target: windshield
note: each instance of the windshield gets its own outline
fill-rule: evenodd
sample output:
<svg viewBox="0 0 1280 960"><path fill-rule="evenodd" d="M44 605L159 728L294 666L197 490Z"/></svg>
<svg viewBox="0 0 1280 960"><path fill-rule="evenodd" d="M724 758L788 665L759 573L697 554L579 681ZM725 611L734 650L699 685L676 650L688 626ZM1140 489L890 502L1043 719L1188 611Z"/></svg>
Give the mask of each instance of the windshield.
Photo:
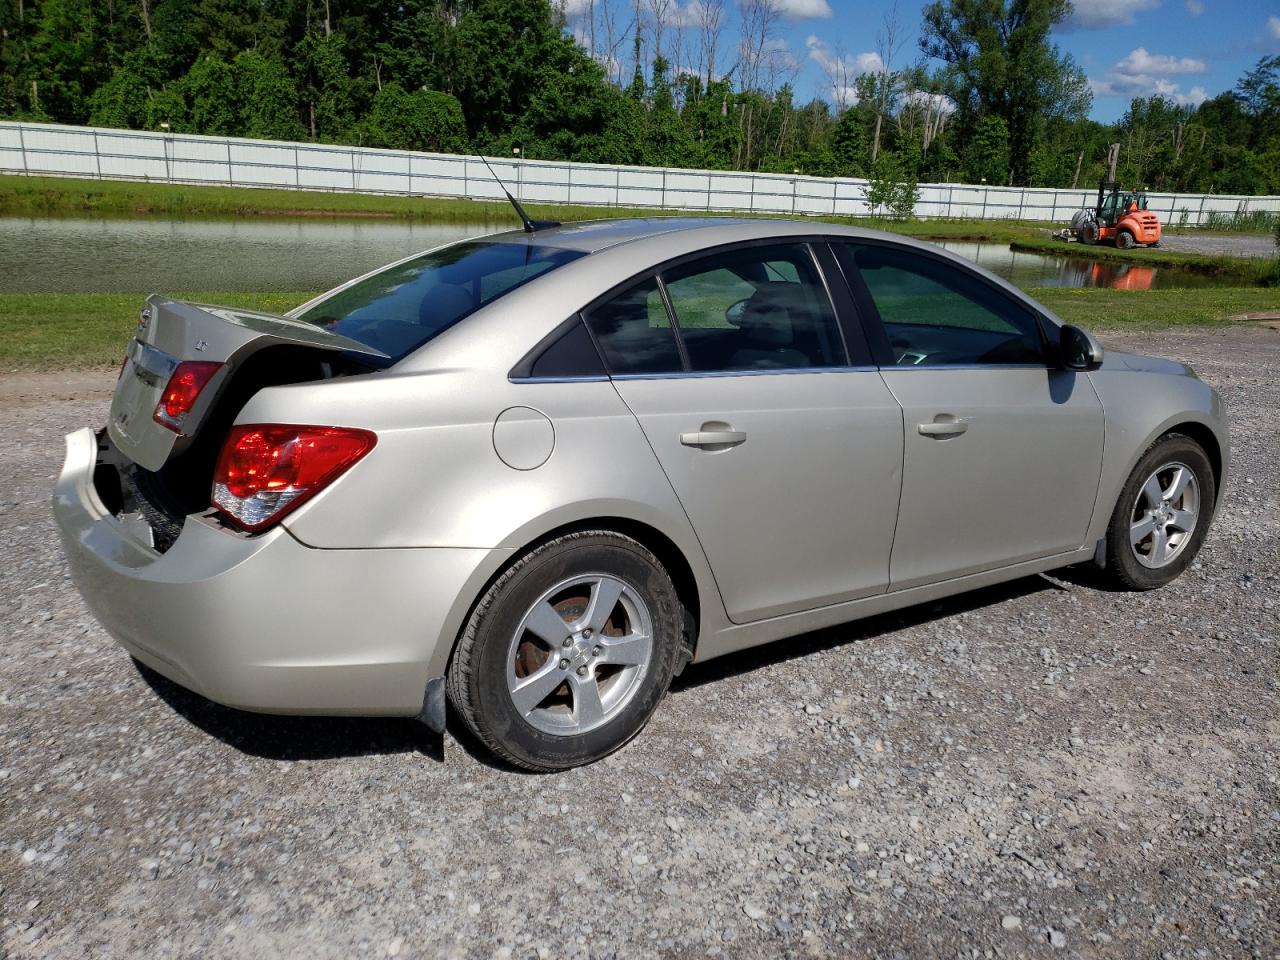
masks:
<svg viewBox="0 0 1280 960"><path fill-rule="evenodd" d="M584 255L579 251L537 245L533 242L471 241L436 250L380 271L327 298L297 315L297 319L351 338L387 354L394 363L476 310L532 279Z"/></svg>

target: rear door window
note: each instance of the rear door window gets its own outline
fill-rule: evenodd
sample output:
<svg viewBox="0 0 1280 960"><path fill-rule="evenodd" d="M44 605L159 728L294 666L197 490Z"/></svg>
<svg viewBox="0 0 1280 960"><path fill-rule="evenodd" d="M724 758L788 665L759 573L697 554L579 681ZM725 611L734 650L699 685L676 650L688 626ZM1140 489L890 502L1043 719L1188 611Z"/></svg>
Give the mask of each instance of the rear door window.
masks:
<svg viewBox="0 0 1280 960"><path fill-rule="evenodd" d="M663 272L662 277L693 371L729 371L797 369L840 366L846 362L844 348L834 311L805 244L783 244L740 248L693 261Z"/></svg>
<svg viewBox="0 0 1280 960"><path fill-rule="evenodd" d="M610 373L615 375L676 373L684 369L675 331L665 308L656 278L648 277L629 287L619 294L582 313L603 354Z"/></svg>

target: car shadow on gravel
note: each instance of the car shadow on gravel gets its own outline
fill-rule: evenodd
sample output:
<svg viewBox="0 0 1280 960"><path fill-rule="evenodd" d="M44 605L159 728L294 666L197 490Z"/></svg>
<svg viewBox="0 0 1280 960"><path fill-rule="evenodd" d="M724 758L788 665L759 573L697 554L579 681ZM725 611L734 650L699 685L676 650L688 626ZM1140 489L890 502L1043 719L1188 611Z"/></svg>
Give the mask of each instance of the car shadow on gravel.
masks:
<svg viewBox="0 0 1280 960"><path fill-rule="evenodd" d="M444 739L410 718L338 718L255 714L220 705L171 681L137 661L133 661L141 677L167 705L198 729L245 754L273 760L310 760L417 752L441 762L444 758ZM688 666L672 683L672 692L686 690L851 643L870 640L900 630L1048 590L1069 589L1040 574L989 587L941 600L824 629ZM513 773L526 773L496 759L478 743L456 716L449 714L448 737L471 758L490 767ZM1091 581L1057 572L1053 576L1086 586L1095 586Z"/></svg>
<svg viewBox="0 0 1280 960"><path fill-rule="evenodd" d="M852 643L873 640L883 635L1048 590L1068 590L1045 575L1034 575L976 590L947 598L842 624L723 656L704 663L691 664L672 683L672 692L678 692ZM1053 577L1060 577L1064 571L1054 571Z"/></svg>
<svg viewBox="0 0 1280 960"><path fill-rule="evenodd" d="M257 714L220 705L169 680L135 659L134 664L142 678L167 705L197 728L239 751L257 757L276 760L311 760L418 752L438 760L443 760L443 739L419 723L407 718L312 717Z"/></svg>

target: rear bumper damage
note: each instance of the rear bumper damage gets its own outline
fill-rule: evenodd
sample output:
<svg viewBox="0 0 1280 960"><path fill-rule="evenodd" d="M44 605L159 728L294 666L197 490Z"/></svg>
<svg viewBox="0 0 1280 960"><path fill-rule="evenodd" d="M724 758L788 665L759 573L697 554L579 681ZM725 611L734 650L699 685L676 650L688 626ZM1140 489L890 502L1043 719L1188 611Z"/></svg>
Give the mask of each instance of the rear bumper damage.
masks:
<svg viewBox="0 0 1280 960"><path fill-rule="evenodd" d="M74 581L99 622L131 655L168 678L212 700L232 707L265 713L415 716L434 727L443 727L442 685L432 680L442 675L453 637L444 635L451 608L491 551L467 549L315 549L301 543L280 526L255 536L230 531L209 515L189 515L176 542L163 555L137 534L137 527L112 516L93 485L98 446L93 432L86 429L68 435L66 460L54 492L53 509Z"/></svg>

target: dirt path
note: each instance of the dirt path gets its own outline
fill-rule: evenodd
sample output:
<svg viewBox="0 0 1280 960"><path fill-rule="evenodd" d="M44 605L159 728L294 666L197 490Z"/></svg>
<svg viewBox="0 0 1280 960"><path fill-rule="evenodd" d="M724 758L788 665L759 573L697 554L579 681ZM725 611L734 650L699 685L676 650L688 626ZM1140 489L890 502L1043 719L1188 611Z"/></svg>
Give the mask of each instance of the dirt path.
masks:
<svg viewBox="0 0 1280 960"><path fill-rule="evenodd" d="M1229 256L1247 258L1262 258L1280 255L1280 249L1271 235L1234 233L1220 234L1195 232L1182 234L1165 233L1161 242L1161 247L1170 251L1216 256Z"/></svg>

